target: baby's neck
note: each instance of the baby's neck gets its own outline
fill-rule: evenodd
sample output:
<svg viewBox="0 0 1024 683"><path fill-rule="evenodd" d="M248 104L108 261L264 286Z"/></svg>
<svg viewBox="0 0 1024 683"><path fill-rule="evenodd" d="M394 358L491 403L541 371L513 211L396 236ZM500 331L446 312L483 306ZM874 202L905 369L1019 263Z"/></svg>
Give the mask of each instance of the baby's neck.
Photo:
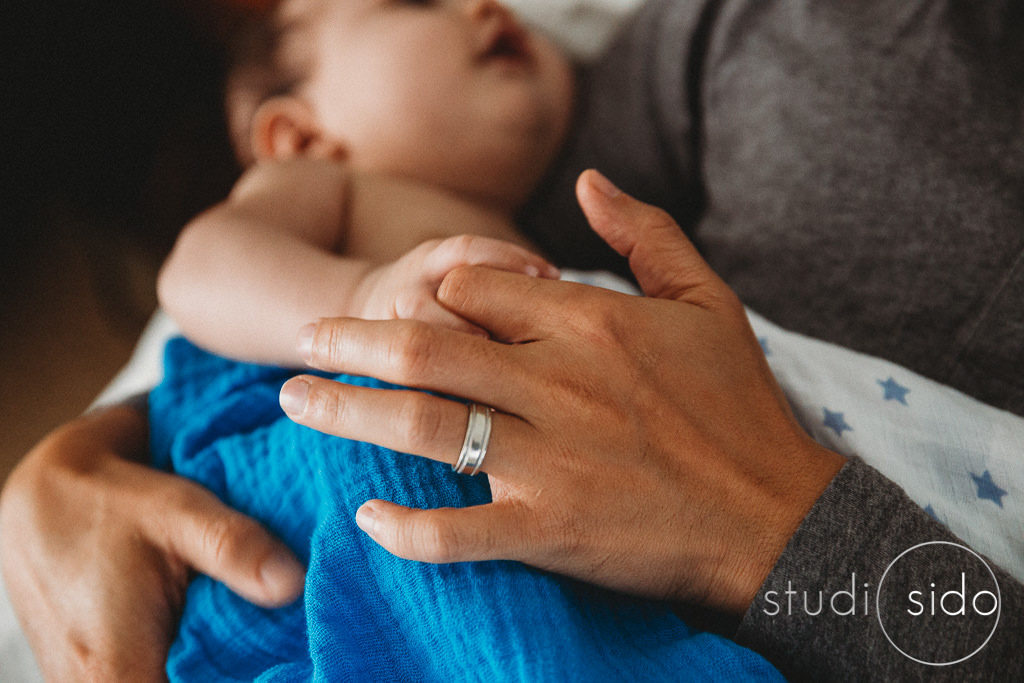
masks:
<svg viewBox="0 0 1024 683"><path fill-rule="evenodd" d="M464 234L480 235L508 241L535 249L515 228L511 211L500 209L454 194L447 190L419 182L371 173L359 172L352 175L348 222L345 250L347 255L378 260L393 260L426 240Z"/></svg>

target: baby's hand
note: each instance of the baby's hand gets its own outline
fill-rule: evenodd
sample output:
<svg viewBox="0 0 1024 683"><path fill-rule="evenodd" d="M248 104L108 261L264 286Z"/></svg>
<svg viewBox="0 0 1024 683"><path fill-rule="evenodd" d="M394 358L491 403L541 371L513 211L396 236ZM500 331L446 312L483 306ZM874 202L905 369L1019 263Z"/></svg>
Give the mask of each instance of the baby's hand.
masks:
<svg viewBox="0 0 1024 683"><path fill-rule="evenodd" d="M437 289L448 272L459 266L481 265L532 276L558 279L559 270L543 258L523 248L505 241L473 235L462 235L443 239L435 239L423 243L393 262L371 269L364 278L357 290L354 308L362 313L359 317L367 319L416 319L483 336L488 336L485 331L442 307L436 300Z"/></svg>

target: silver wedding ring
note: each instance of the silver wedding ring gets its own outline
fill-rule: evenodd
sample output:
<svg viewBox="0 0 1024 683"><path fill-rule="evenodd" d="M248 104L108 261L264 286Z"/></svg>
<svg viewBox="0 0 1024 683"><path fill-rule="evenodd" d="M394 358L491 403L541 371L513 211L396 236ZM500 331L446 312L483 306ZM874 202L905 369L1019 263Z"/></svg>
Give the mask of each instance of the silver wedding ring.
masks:
<svg viewBox="0 0 1024 683"><path fill-rule="evenodd" d="M452 468L455 472L461 474L471 469L468 473L470 476L475 475L483 464L487 449L491 431L493 408L474 403L470 403L469 408L469 414L465 438L458 458Z"/></svg>

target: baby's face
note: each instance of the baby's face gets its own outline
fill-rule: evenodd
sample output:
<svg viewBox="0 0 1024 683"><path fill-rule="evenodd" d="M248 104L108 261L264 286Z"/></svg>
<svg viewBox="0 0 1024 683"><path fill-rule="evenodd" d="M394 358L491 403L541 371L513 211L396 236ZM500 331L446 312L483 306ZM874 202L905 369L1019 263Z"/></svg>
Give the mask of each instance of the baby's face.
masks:
<svg viewBox="0 0 1024 683"><path fill-rule="evenodd" d="M324 131L346 145L351 162L356 168L392 173L434 184L474 199L512 209L526 199L562 144L569 123L572 93L571 69L566 59L545 39L523 28L508 11L492 0L306 0L313 9L310 74L300 93L311 105Z"/></svg>

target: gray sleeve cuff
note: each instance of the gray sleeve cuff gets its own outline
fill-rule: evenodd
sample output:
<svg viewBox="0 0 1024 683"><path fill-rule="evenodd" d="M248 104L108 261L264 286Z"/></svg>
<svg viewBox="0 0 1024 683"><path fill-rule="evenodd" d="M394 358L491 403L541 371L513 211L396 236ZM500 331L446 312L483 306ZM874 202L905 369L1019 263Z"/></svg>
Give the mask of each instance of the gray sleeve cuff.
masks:
<svg viewBox="0 0 1024 683"><path fill-rule="evenodd" d="M743 618L734 640L766 656L788 678L824 680L877 680L934 678L956 680L1024 679L1024 587L992 563L974 553L908 498L901 488L855 457L838 473L797 530Z"/></svg>

